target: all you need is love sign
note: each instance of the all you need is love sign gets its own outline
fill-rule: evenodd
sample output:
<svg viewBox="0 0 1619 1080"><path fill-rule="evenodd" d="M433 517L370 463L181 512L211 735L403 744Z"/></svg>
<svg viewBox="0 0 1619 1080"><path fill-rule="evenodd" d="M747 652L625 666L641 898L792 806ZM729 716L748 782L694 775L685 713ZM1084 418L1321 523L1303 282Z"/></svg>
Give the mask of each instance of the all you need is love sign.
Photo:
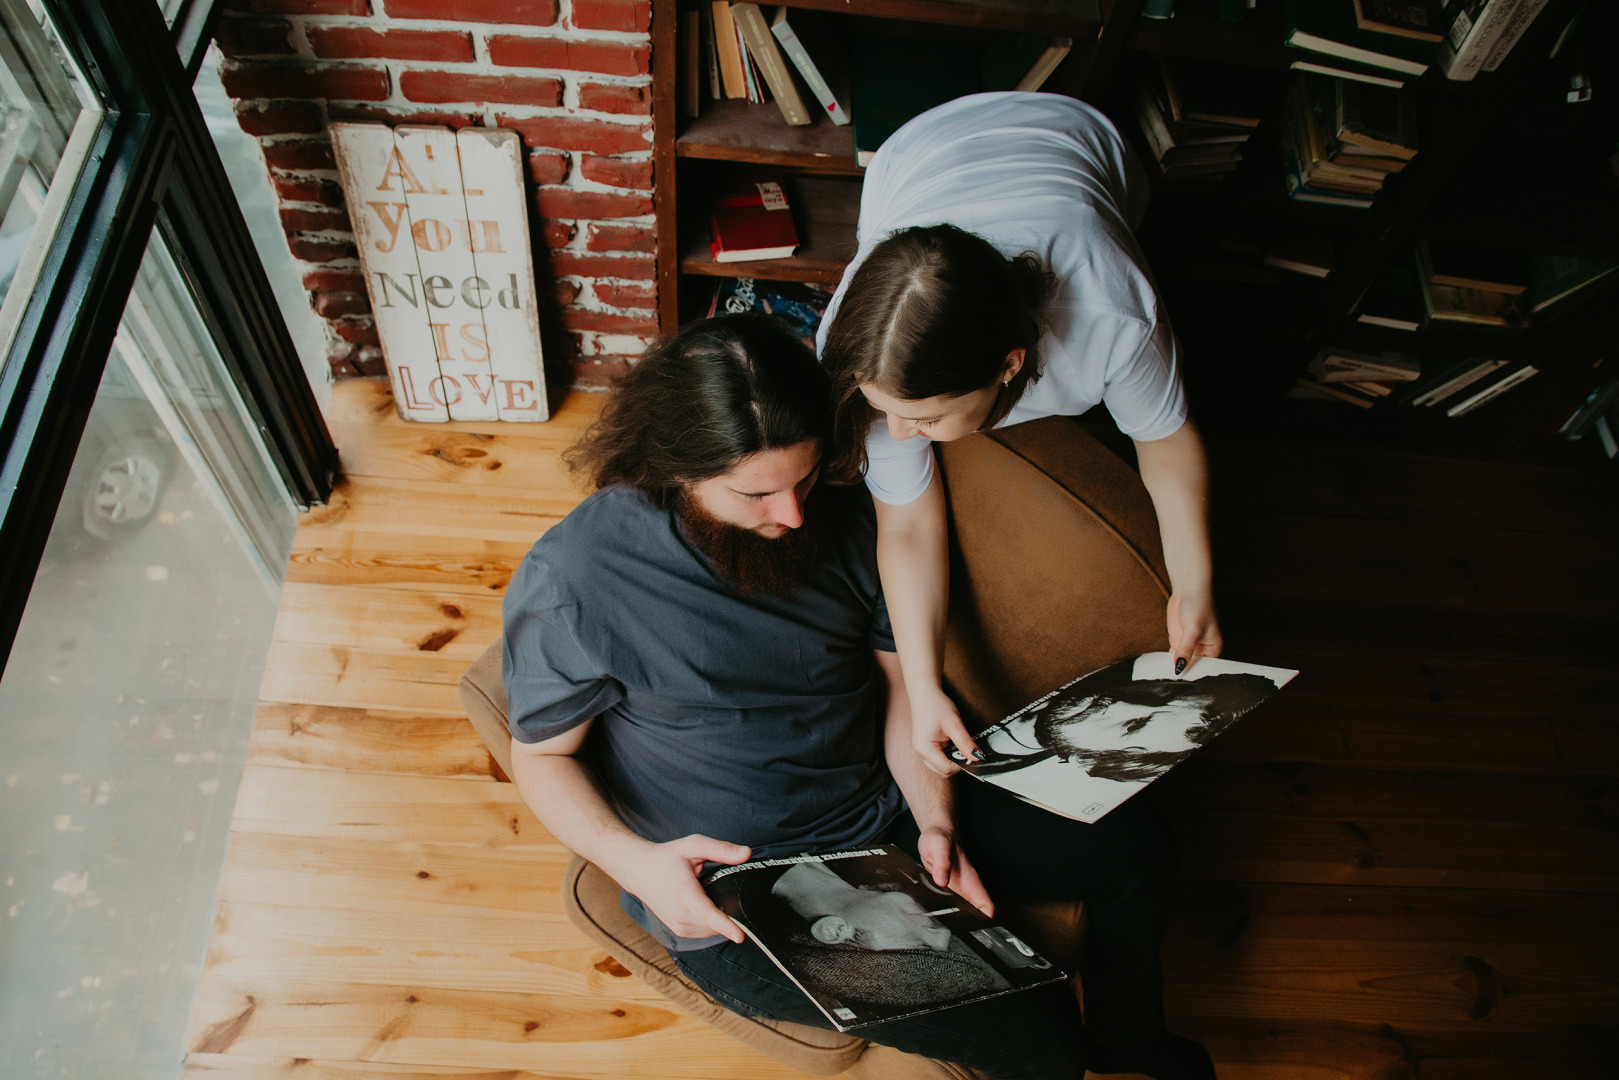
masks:
<svg viewBox="0 0 1619 1080"><path fill-rule="evenodd" d="M481 420L544 421L548 416L518 134L506 130L340 123L331 128L338 166L358 245L372 307L400 416L413 421Z"/></svg>

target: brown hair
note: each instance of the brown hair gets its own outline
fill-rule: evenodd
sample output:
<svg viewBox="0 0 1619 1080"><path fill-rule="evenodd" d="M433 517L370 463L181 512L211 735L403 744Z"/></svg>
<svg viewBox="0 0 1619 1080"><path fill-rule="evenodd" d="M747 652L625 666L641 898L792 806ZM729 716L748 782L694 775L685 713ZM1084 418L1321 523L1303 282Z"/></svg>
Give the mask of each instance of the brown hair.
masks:
<svg viewBox="0 0 1619 1080"><path fill-rule="evenodd" d="M1054 276L1033 251L1008 259L983 238L950 224L902 229L878 243L851 278L826 338L822 359L834 384L834 444L824 468L828 478L850 483L865 470L865 437L877 415L858 388L866 383L905 401L968 394L996 384L1008 352L1020 347L1027 350L1022 368L1001 391L983 427L987 429L1002 421L1042 369L1038 346L1041 331L1036 313L1053 289Z"/></svg>
<svg viewBox="0 0 1619 1080"><path fill-rule="evenodd" d="M777 318L761 314L741 314L701 320L657 341L615 385L599 417L563 456L572 469L586 473L596 488L619 484L636 488L663 508L683 486L725 473L746 456L764 450L786 448L812 439L827 447L832 427L828 378L810 350Z"/></svg>

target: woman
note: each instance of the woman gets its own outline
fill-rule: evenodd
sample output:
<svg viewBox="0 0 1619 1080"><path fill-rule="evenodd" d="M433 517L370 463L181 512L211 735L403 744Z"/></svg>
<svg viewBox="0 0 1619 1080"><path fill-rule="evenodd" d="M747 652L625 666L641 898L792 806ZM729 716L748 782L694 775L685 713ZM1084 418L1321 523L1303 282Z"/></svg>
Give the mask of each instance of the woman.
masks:
<svg viewBox="0 0 1619 1080"><path fill-rule="evenodd" d="M1101 402L1136 444L1140 470L1157 512L1172 589L1165 619L1178 674L1197 656L1218 656L1222 644L1213 603L1206 507L1207 468L1201 439L1188 417L1175 341L1132 232L1145 206L1146 177L1108 120L1082 102L1055 95L996 92L957 99L917 117L884 142L867 171L859 219L859 249L829 307L818 341L839 406L831 476L846 480L863 473L877 504L879 566L912 708L915 749L937 773L956 771L941 748L951 742L965 756L978 750L941 685L940 671L948 582L944 491L932 461L931 443L1049 415L1079 415Z"/></svg>

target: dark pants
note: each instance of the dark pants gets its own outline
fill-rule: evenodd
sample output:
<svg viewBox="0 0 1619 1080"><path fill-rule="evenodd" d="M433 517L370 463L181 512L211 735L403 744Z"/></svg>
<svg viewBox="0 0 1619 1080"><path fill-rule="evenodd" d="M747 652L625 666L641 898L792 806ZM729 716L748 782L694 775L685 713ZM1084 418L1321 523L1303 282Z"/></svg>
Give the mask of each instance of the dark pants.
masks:
<svg viewBox="0 0 1619 1080"><path fill-rule="evenodd" d="M1088 931L1080 974L1085 994L1085 1022L1071 988L1064 984L1046 986L908 1019L860 1027L854 1033L880 1044L972 1067L1000 1080L1081 1080L1086 1039L1117 1044L1150 1037L1162 1029L1160 946L1166 926L1175 861L1169 826L1155 805L1138 796L1089 826L1028 805L994 786L963 776L955 781L958 837L999 908L1013 901L1079 900L1087 904ZM750 940L674 956L681 969L716 1000L737 1013L830 1028L829 1021ZM917 827L907 814L887 839L916 855Z"/></svg>

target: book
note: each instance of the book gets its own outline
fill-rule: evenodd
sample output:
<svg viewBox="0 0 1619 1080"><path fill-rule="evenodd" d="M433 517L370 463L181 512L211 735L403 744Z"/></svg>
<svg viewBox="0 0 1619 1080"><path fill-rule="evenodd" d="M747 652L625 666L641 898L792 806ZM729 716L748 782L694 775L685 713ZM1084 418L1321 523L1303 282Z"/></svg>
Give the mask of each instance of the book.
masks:
<svg viewBox="0 0 1619 1080"><path fill-rule="evenodd" d="M1503 28L1494 45L1486 56L1482 68L1486 73L1495 71L1515 46L1546 4L1547 0L1528 0L1528 2L1520 3L1509 20Z"/></svg>
<svg viewBox="0 0 1619 1080"><path fill-rule="evenodd" d="M822 109L836 126L849 125L849 117L806 45L803 36L811 31L807 28L814 23L811 17L816 13L790 9L784 5L778 8L770 28L787 56L798 70L811 94L820 104ZM824 37L814 37L817 44L825 41Z"/></svg>
<svg viewBox="0 0 1619 1080"><path fill-rule="evenodd" d="M1323 92L1329 92L1333 110L1334 138L1343 144L1376 154L1408 161L1414 159L1418 151L1418 121L1415 102L1411 96L1386 88L1334 79L1330 84L1316 82Z"/></svg>
<svg viewBox="0 0 1619 1080"><path fill-rule="evenodd" d="M779 173L762 173L738 179L717 194L711 206L710 222L712 258L718 263L776 259L791 256L799 244L790 206Z"/></svg>
<svg viewBox="0 0 1619 1080"><path fill-rule="evenodd" d="M1411 332L1419 330L1426 316L1413 271L1404 260L1387 263L1368 286L1358 305L1357 321L1363 324Z"/></svg>
<svg viewBox="0 0 1619 1080"><path fill-rule="evenodd" d="M701 27L709 87L709 96L711 100L722 100L725 96L720 70L720 65L714 30L713 13L711 7L702 11Z"/></svg>
<svg viewBox="0 0 1619 1080"><path fill-rule="evenodd" d="M1445 40L1444 25L1439 0L1354 0L1357 25L1362 29L1436 43Z"/></svg>
<svg viewBox="0 0 1619 1080"><path fill-rule="evenodd" d="M1363 393L1345 389L1341 386L1325 384L1308 379L1300 378L1289 391L1287 396L1294 398L1333 400L1353 405L1362 408L1371 408L1375 402L1374 398Z"/></svg>
<svg viewBox="0 0 1619 1080"><path fill-rule="evenodd" d="M747 278L721 278L716 286L707 316L759 312L771 315L785 322L796 336L813 349L817 332L832 295L833 288L815 283L794 282Z"/></svg>
<svg viewBox="0 0 1619 1080"><path fill-rule="evenodd" d="M1310 374L1320 382L1326 383L1335 382L1349 383L1363 381L1411 382L1420 378L1421 368L1419 359L1409 355L1390 351L1374 354L1355 351L1336 346L1327 346L1312 359L1309 368Z"/></svg>
<svg viewBox="0 0 1619 1080"><path fill-rule="evenodd" d="M808 126L814 119L794 84L775 37L757 3L731 3L732 15L750 56L769 89L785 121L792 126Z"/></svg>
<svg viewBox="0 0 1619 1080"><path fill-rule="evenodd" d="M701 12L695 7L681 12L681 94L682 114L689 118L695 118L700 114L703 72L703 52L700 28L701 24Z"/></svg>
<svg viewBox="0 0 1619 1080"><path fill-rule="evenodd" d="M714 29L713 36L724 94L727 99L740 99L748 96L743 73L740 42L737 36L729 0L712 0L711 10Z"/></svg>
<svg viewBox="0 0 1619 1080"><path fill-rule="evenodd" d="M1456 0L1445 40L1438 47L1439 67L1448 79L1470 82L1479 73L1506 36L1509 26L1517 29L1505 46L1507 52L1544 5L1545 0Z"/></svg>
<svg viewBox="0 0 1619 1080"><path fill-rule="evenodd" d="M1417 250L1418 279L1426 315L1430 321L1451 322L1489 326L1520 327L1528 325L1516 296L1502 292L1434 282L1426 245L1419 243Z"/></svg>
<svg viewBox="0 0 1619 1080"><path fill-rule="evenodd" d="M1446 410L1446 416L1452 418L1464 415L1493 400L1538 374L1538 369L1531 365L1525 365L1461 399Z"/></svg>
<svg viewBox="0 0 1619 1080"><path fill-rule="evenodd" d="M1324 233L1313 233L1300 231L1283 234L1275 237L1261 258L1262 263L1285 270L1318 278L1327 278L1335 267L1335 253L1332 238Z"/></svg>
<svg viewBox="0 0 1619 1080"><path fill-rule="evenodd" d="M1032 804L1077 821L1094 823L1195 752L1295 677L1299 672L1200 656L1178 677L1169 652L1155 652L1127 658L1076 679L1034 701L975 735L982 760L968 761L952 748L951 759L976 778L1000 786Z"/></svg>
<svg viewBox="0 0 1619 1080"><path fill-rule="evenodd" d="M1164 79L1173 88L1177 102L1179 122L1215 124L1250 130L1257 128L1270 110L1269 103L1273 99L1272 80L1262 72L1187 58L1158 56L1157 62Z"/></svg>
<svg viewBox="0 0 1619 1080"><path fill-rule="evenodd" d="M1537 313L1577 293L1619 269L1619 264L1566 256L1536 255L1531 259L1530 282L1527 300L1531 313Z"/></svg>
<svg viewBox="0 0 1619 1080"><path fill-rule="evenodd" d="M1446 285L1516 296L1524 294L1529 288L1530 265L1528 257L1520 253L1422 238L1418 241L1423 264L1427 269L1429 282L1435 285Z"/></svg>
<svg viewBox="0 0 1619 1080"><path fill-rule="evenodd" d="M1598 418L1594 426L1605 454L1610 460L1619 456L1619 408Z"/></svg>
<svg viewBox="0 0 1619 1080"><path fill-rule="evenodd" d="M1284 43L1291 47L1411 76L1421 76L1429 68L1430 46L1426 42L1399 38L1360 29L1357 25L1352 4L1319 0L1287 0L1284 11Z"/></svg>
<svg viewBox="0 0 1619 1080"><path fill-rule="evenodd" d="M718 909L738 924L776 966L795 983L838 1031L907 1018L1065 980L1067 975L1008 930L955 892L936 884L922 866L893 845L764 859L708 871L699 882Z"/></svg>
<svg viewBox="0 0 1619 1080"><path fill-rule="evenodd" d="M965 42L893 37L863 32L854 38L852 82L852 125L858 165L867 166L883 142L909 120L935 106L978 90L978 65L972 47Z"/></svg>
<svg viewBox="0 0 1619 1080"><path fill-rule="evenodd" d="M983 91L1038 90L1071 49L1072 42L1070 38L1007 31L997 34L980 61L980 84Z"/></svg>
<svg viewBox="0 0 1619 1080"><path fill-rule="evenodd" d="M1559 428L1558 434L1567 440L1580 440L1619 399L1619 377L1611 378L1595 387L1582 403Z"/></svg>
<svg viewBox="0 0 1619 1080"><path fill-rule="evenodd" d="M1416 407L1431 407L1442 403L1506 365L1509 361L1496 359L1467 359L1433 377L1415 384L1405 398L1408 403Z"/></svg>
<svg viewBox="0 0 1619 1080"><path fill-rule="evenodd" d="M1339 62L1329 63L1312 60L1293 60L1290 65L1291 69L1299 72L1325 75L1330 77L1352 80L1395 89L1405 86L1404 80L1355 66Z"/></svg>

